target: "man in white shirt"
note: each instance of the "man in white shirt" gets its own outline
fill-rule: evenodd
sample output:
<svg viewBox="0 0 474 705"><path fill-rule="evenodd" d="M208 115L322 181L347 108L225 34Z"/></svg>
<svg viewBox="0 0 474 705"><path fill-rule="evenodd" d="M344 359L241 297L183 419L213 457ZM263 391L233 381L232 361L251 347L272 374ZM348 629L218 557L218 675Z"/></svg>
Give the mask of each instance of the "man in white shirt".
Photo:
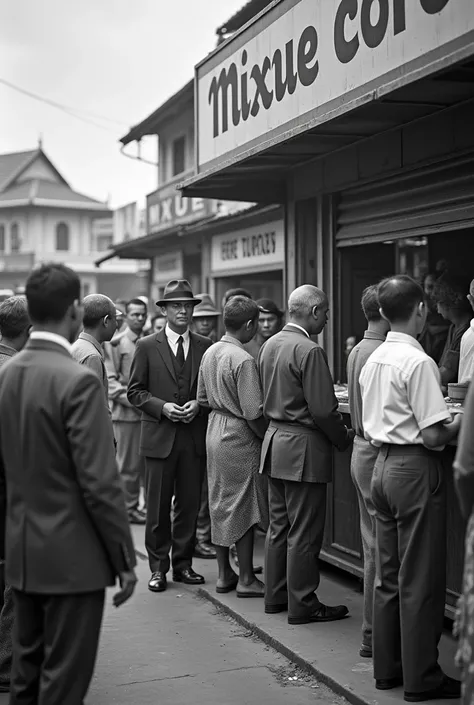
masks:
<svg viewBox="0 0 474 705"><path fill-rule="evenodd" d="M403 684L405 701L416 702L440 698L459 698L460 683L444 675L438 664L438 643L442 633L444 610L446 550L446 488L440 450L458 434L461 416L451 417L440 388L440 376L436 364L423 350L416 338L423 328L426 318L423 290L412 278L398 275L381 282L378 289L380 311L391 327L386 340L371 355L360 375L365 438L380 449L373 473L372 498L376 514L376 572L373 621L373 643L374 673L377 689L387 690Z"/></svg>
<svg viewBox="0 0 474 705"><path fill-rule="evenodd" d="M467 383L471 382L474 372L474 319L472 319L469 327L462 337L460 349L460 358L458 380L459 383ZM470 291L467 297L473 310L474 308L474 280L472 280L470 286Z"/></svg>

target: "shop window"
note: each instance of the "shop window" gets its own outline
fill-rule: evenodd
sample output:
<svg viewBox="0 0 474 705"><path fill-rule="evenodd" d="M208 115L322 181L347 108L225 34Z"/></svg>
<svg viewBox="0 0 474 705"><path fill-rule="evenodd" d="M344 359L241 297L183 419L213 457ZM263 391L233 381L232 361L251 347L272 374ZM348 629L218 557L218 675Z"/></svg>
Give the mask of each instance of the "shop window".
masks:
<svg viewBox="0 0 474 705"><path fill-rule="evenodd" d="M70 247L70 240L69 227L66 223L62 222L57 224L56 229L56 251L69 251Z"/></svg>
<svg viewBox="0 0 474 705"><path fill-rule="evenodd" d="M0 224L0 251L1 253L5 252L5 226L2 224Z"/></svg>
<svg viewBox="0 0 474 705"><path fill-rule="evenodd" d="M21 247L21 243L18 223L15 222L10 225L10 248L12 253L16 253L20 252Z"/></svg>
<svg viewBox="0 0 474 705"><path fill-rule="evenodd" d="M186 143L185 136L183 136L173 141L172 158L172 165L173 171L172 175L175 176L184 172L185 170L185 149Z"/></svg>

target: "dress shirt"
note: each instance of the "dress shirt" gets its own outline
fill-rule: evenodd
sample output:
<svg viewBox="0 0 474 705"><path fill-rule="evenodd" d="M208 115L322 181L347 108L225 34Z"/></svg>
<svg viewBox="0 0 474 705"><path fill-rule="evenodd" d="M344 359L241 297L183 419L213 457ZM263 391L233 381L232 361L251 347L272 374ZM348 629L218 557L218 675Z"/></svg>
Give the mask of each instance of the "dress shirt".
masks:
<svg viewBox="0 0 474 705"><path fill-rule="evenodd" d="M310 336L308 332L301 326L300 325L293 322L289 322L285 324L287 325L285 326L291 326L296 328L300 330L309 338L310 338Z"/></svg>
<svg viewBox="0 0 474 705"><path fill-rule="evenodd" d="M52 342L62 346L62 347L66 349L69 354L72 354L72 347L70 343L62 336L51 332L45 331L33 331L30 335L30 340L40 340Z"/></svg>
<svg viewBox="0 0 474 705"><path fill-rule="evenodd" d="M360 382L363 405L363 426L366 438L376 446L384 444L406 445L415 444L423 444L421 431L441 421L449 421L451 416L440 388L440 375L435 362L424 352L422 347L413 337L403 333L389 332L385 341L372 354L366 363L360 375Z"/></svg>
<svg viewBox="0 0 474 705"><path fill-rule="evenodd" d="M349 407L352 427L358 436L364 437L364 433L362 419L362 397L359 382L360 374L367 361L372 354L385 340L385 336L373 331L367 330L364 334L364 338L355 346L348 357L347 366L348 388Z"/></svg>
<svg viewBox="0 0 474 705"><path fill-rule="evenodd" d="M474 319L470 321L470 326L461 339L459 370L458 379L459 383L467 383L471 382L474 372Z"/></svg>
<svg viewBox="0 0 474 705"><path fill-rule="evenodd" d="M183 346L185 361L189 351L190 341L189 328L184 333L180 334L173 331L171 329L167 324L165 328L165 333L171 350L176 358L178 347L178 340L180 336L183 338Z"/></svg>

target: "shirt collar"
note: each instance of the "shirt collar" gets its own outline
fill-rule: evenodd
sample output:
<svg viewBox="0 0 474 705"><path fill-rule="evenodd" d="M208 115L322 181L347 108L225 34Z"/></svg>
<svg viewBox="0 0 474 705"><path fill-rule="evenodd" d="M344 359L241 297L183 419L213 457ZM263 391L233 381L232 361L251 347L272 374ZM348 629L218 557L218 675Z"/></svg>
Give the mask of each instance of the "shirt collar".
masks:
<svg viewBox="0 0 474 705"><path fill-rule="evenodd" d="M87 333L84 331L82 331L79 336L79 339L84 340L92 344L102 357L104 356L103 349L99 342L91 335Z"/></svg>
<svg viewBox="0 0 474 705"><path fill-rule="evenodd" d="M14 348L5 344L6 343L0 342L0 353L10 356L14 356L18 351Z"/></svg>
<svg viewBox="0 0 474 705"><path fill-rule="evenodd" d="M61 346L71 355L72 347L68 341L62 336L51 332L45 331L34 331L30 333L30 340L39 340L51 342L55 343Z"/></svg>
<svg viewBox="0 0 474 705"><path fill-rule="evenodd" d="M189 328L181 334L172 331L168 324L166 324L165 329L165 334L169 341L177 346L179 337L182 336L184 343L189 339Z"/></svg>
<svg viewBox="0 0 474 705"><path fill-rule="evenodd" d="M225 342L229 343L234 344L243 349L245 349L243 345L240 341L233 337L226 334L224 334L221 339L221 342ZM252 340L248 342L253 342L254 338Z"/></svg>
<svg viewBox="0 0 474 705"><path fill-rule="evenodd" d="M410 335L398 332L389 331L386 338L386 342L395 343L403 343L408 344L424 352L424 350L420 343L413 337Z"/></svg>
<svg viewBox="0 0 474 705"><path fill-rule="evenodd" d="M124 334L125 335L134 343L141 337L142 337L142 334L136 334L129 328L128 327Z"/></svg>
<svg viewBox="0 0 474 705"><path fill-rule="evenodd" d="M366 330L364 334L364 339L368 339L382 341L383 343L386 339L386 337L381 334L374 331L368 330Z"/></svg>
<svg viewBox="0 0 474 705"><path fill-rule="evenodd" d="M310 338L310 336L308 332L301 326L300 325L293 322L289 322L285 325L287 326L291 326L296 328L300 330L309 338Z"/></svg>

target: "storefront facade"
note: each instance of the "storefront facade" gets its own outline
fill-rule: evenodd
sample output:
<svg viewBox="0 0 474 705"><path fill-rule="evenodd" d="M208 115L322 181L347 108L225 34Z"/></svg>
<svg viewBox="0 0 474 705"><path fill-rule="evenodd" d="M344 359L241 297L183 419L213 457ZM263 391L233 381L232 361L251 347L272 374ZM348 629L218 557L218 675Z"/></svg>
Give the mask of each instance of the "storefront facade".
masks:
<svg viewBox="0 0 474 705"><path fill-rule="evenodd" d="M217 233L207 232L206 237L209 249L210 260L209 273L209 287L215 301L220 303L228 289L239 287L246 289L253 295L254 299L269 298L276 302L279 307L284 307L284 267L285 245L283 208L267 208L265 209L254 209L244 217L240 217L237 223L232 219L224 225L215 223L212 230L218 229Z"/></svg>
<svg viewBox="0 0 474 705"><path fill-rule="evenodd" d="M474 278L474 66L474 17L471 0L281 0L259 15L255 21L196 68L198 152L195 177L183 185L185 194L220 196L224 188L232 198L245 198L252 190L255 200L266 202L275 197L286 206L285 283L287 291L304 282L316 284L327 291L331 302L331 320L320 341L326 349L335 381L345 381L345 340L350 336L362 337L365 325L359 303L363 288L388 275L401 271L420 278L444 259L452 270ZM324 558L360 576L362 563L357 503L349 472L349 454L334 453L334 482L330 490ZM461 583L463 528L450 482L448 533L448 610L452 605ZM446 452L447 475L453 453Z"/></svg>

